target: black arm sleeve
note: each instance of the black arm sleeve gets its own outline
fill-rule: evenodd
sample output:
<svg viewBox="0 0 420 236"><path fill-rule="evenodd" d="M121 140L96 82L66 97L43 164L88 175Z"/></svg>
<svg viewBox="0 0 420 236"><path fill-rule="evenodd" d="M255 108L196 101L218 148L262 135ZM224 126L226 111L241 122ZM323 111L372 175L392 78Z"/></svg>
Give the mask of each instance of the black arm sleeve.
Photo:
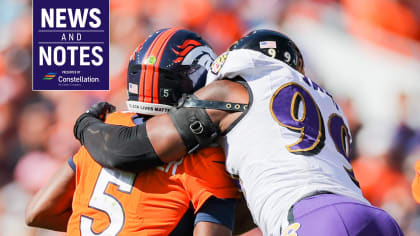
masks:
<svg viewBox="0 0 420 236"><path fill-rule="evenodd" d="M158 157L153 148L147 135L145 124L138 125L133 127L106 124L94 117L89 116L81 119L76 123L75 130L76 136L86 148L93 158L104 167L110 168L114 168L126 171L137 172L164 164Z"/></svg>

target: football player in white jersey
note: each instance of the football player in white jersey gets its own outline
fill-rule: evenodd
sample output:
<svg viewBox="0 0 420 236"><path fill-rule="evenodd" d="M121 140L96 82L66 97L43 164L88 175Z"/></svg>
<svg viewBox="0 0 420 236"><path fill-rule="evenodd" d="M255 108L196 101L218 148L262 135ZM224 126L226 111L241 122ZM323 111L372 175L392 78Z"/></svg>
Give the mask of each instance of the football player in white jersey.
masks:
<svg viewBox="0 0 420 236"><path fill-rule="evenodd" d="M98 162L108 167L139 171L152 167L161 161L168 162L181 157L187 152L192 152L214 142L218 137L222 137L227 156L226 165L228 173L238 177L254 220L265 235L326 235L330 236L357 235L404 235L392 217L384 211L371 205L362 195L348 159L350 151L351 136L345 116L329 93L305 76L302 57L294 42L279 32L268 30L256 30L243 37L213 63L207 78L207 86L180 100L178 106L166 115L151 118L144 126L128 127L106 125L89 113L81 115L75 124L75 135Z"/></svg>

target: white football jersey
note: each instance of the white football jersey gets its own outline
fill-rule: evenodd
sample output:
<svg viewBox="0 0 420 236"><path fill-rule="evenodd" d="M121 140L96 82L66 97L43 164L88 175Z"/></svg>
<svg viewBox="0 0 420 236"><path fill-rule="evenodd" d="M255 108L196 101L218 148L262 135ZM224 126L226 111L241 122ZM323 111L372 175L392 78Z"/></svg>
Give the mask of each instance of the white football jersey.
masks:
<svg viewBox="0 0 420 236"><path fill-rule="evenodd" d="M225 135L226 168L231 174L239 176L242 189L255 222L266 235L280 235L281 228L286 228L288 224L287 217L290 207L299 200L318 191L326 191L350 197L366 204L370 204L363 196L352 173L352 168L348 160L351 138L347 121L342 111L329 94L309 79L279 60L274 59L254 50L244 49L239 49L222 54L213 64L208 74L208 83L217 79L240 76L246 81L252 97L246 115Z"/></svg>

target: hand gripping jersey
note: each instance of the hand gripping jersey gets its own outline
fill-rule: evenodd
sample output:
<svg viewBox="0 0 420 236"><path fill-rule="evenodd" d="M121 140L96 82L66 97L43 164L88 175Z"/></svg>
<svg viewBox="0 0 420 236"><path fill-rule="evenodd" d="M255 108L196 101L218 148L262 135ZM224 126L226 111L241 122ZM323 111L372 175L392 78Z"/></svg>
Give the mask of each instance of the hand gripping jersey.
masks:
<svg viewBox="0 0 420 236"><path fill-rule="evenodd" d="M280 235L281 228L286 229L288 211L292 205L304 197L320 191L330 192L346 196L364 203L369 204L362 194L352 172L352 168L348 160L351 138L347 122L342 111L327 92L309 79L279 60L271 58L257 51L246 49L239 49L222 54L214 63L208 75L208 81L239 76L245 80L251 96L250 106L247 112L240 121L227 134L225 138L226 166L229 173L239 176L244 194L254 219L265 235Z"/></svg>
<svg viewBox="0 0 420 236"><path fill-rule="evenodd" d="M218 198L238 198L238 192L234 184L225 170L224 164L225 160L223 152L220 148L207 148L193 155L157 168L138 173L132 173L104 168L94 161L83 146L73 158L76 169L76 189L74 194L72 206L73 210L68 226L68 235L161 235L169 235L175 228L189 208L191 203L196 213L210 196L214 196ZM108 115L106 123L131 126L135 126L135 120L142 120L137 114L117 112Z"/></svg>

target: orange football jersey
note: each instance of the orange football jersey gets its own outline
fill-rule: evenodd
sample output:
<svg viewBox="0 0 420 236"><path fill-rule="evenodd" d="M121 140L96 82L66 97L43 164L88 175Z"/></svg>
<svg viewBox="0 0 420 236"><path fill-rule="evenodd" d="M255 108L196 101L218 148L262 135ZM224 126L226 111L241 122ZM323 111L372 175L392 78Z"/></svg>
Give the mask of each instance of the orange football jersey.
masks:
<svg viewBox="0 0 420 236"><path fill-rule="evenodd" d="M412 193L414 198L416 202L420 204L420 160L418 160L415 165L415 177L412 182Z"/></svg>
<svg viewBox="0 0 420 236"><path fill-rule="evenodd" d="M207 148L174 162L150 170L134 173L104 168L94 161L85 148L81 147L77 154L72 157L76 167L76 188L72 204L73 212L70 218L67 231L69 235L167 235L171 233L192 204L196 213L200 209L208 198L212 196L220 198L235 198L240 197L237 189L229 176L225 171L223 150L219 148ZM131 113L116 112L108 115L106 123L130 126L134 126L133 118L138 115Z"/></svg>

